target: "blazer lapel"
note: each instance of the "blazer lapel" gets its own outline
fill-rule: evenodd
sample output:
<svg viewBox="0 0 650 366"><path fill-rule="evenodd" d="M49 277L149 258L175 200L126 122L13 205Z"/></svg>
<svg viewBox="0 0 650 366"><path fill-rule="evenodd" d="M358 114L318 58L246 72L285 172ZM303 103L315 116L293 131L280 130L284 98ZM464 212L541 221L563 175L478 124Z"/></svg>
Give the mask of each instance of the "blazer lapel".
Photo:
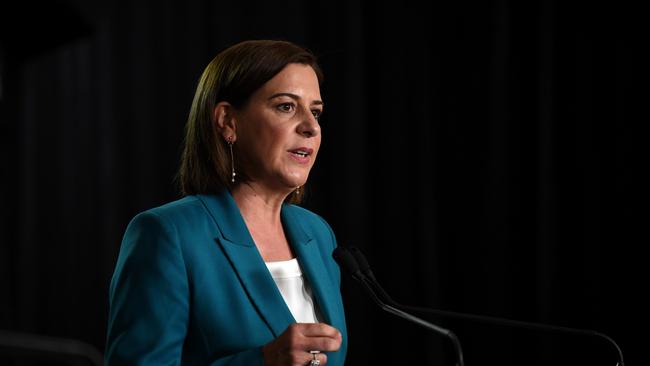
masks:
<svg viewBox="0 0 650 366"><path fill-rule="evenodd" d="M344 329L344 324L342 308L342 303L336 300L341 298L337 295L339 291L338 287L334 284L329 273L327 273L324 259L323 259L317 243L308 233L303 227L298 218L292 213L290 208L284 205L282 209L282 220L285 231L296 254L304 275L312 288L315 299L324 318L324 322L333 326L339 329Z"/></svg>
<svg viewBox="0 0 650 366"><path fill-rule="evenodd" d="M261 316L271 329L275 337L279 336L291 324L295 321L267 268L252 238L236 204L228 191L218 195L202 195L198 196L207 208L221 232L221 235L217 235L216 240L231 263L251 301L258 310Z"/></svg>
<svg viewBox="0 0 650 366"><path fill-rule="evenodd" d="M204 204L220 231L215 238L232 265L252 302L276 337L283 333L289 325L296 322L280 293L267 268L230 193L226 191L218 195L197 195ZM310 285L317 304L325 322L339 329L345 329L343 306L338 295L339 290L328 272L317 243L305 229L287 205L282 206L281 217L287 238L296 254L303 273Z"/></svg>

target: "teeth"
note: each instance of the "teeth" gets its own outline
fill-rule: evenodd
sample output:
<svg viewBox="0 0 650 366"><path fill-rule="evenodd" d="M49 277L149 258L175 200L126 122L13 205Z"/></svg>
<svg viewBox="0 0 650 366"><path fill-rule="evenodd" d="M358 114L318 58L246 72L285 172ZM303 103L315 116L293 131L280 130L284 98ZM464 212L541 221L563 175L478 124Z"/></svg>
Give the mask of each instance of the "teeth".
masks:
<svg viewBox="0 0 650 366"><path fill-rule="evenodd" d="M302 157L306 157L308 154L305 152L293 152L293 153Z"/></svg>

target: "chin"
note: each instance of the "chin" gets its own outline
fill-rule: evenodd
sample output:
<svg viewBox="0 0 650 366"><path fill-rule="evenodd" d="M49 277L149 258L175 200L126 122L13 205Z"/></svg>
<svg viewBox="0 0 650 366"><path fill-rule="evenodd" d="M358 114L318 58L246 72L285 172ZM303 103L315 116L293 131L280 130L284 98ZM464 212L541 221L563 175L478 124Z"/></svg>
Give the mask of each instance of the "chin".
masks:
<svg viewBox="0 0 650 366"><path fill-rule="evenodd" d="M307 181L305 180L301 180L303 181L299 181L288 183L287 186L288 189L294 190L298 187L301 187L306 184Z"/></svg>
<svg viewBox="0 0 650 366"><path fill-rule="evenodd" d="M297 187L303 186L307 181L307 176L303 176L301 175L300 177L294 176L286 177L284 180L284 185L288 188L294 189Z"/></svg>

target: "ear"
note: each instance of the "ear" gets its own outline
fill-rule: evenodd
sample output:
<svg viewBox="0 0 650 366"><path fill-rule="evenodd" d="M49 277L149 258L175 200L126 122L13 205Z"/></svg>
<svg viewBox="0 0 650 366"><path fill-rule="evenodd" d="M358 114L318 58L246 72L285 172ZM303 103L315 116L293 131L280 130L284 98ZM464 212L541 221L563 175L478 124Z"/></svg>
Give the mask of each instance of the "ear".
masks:
<svg viewBox="0 0 650 366"><path fill-rule="evenodd" d="M219 102L214 108L212 112L212 119L216 130L227 142L229 138L233 141L232 142L236 141L236 126L235 109L230 103L226 102Z"/></svg>

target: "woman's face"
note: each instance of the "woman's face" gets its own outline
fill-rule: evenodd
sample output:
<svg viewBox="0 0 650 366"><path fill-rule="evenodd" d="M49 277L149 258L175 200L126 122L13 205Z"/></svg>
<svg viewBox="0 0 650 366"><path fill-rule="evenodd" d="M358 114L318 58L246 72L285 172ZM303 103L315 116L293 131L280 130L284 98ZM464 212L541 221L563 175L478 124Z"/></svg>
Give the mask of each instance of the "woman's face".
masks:
<svg viewBox="0 0 650 366"><path fill-rule="evenodd" d="M318 78L311 66L300 64L290 64L254 93L245 107L236 112L236 152L247 176L253 182L274 190L289 192L305 183L316 158L321 140L321 132L318 118L324 109L320 94Z"/></svg>

